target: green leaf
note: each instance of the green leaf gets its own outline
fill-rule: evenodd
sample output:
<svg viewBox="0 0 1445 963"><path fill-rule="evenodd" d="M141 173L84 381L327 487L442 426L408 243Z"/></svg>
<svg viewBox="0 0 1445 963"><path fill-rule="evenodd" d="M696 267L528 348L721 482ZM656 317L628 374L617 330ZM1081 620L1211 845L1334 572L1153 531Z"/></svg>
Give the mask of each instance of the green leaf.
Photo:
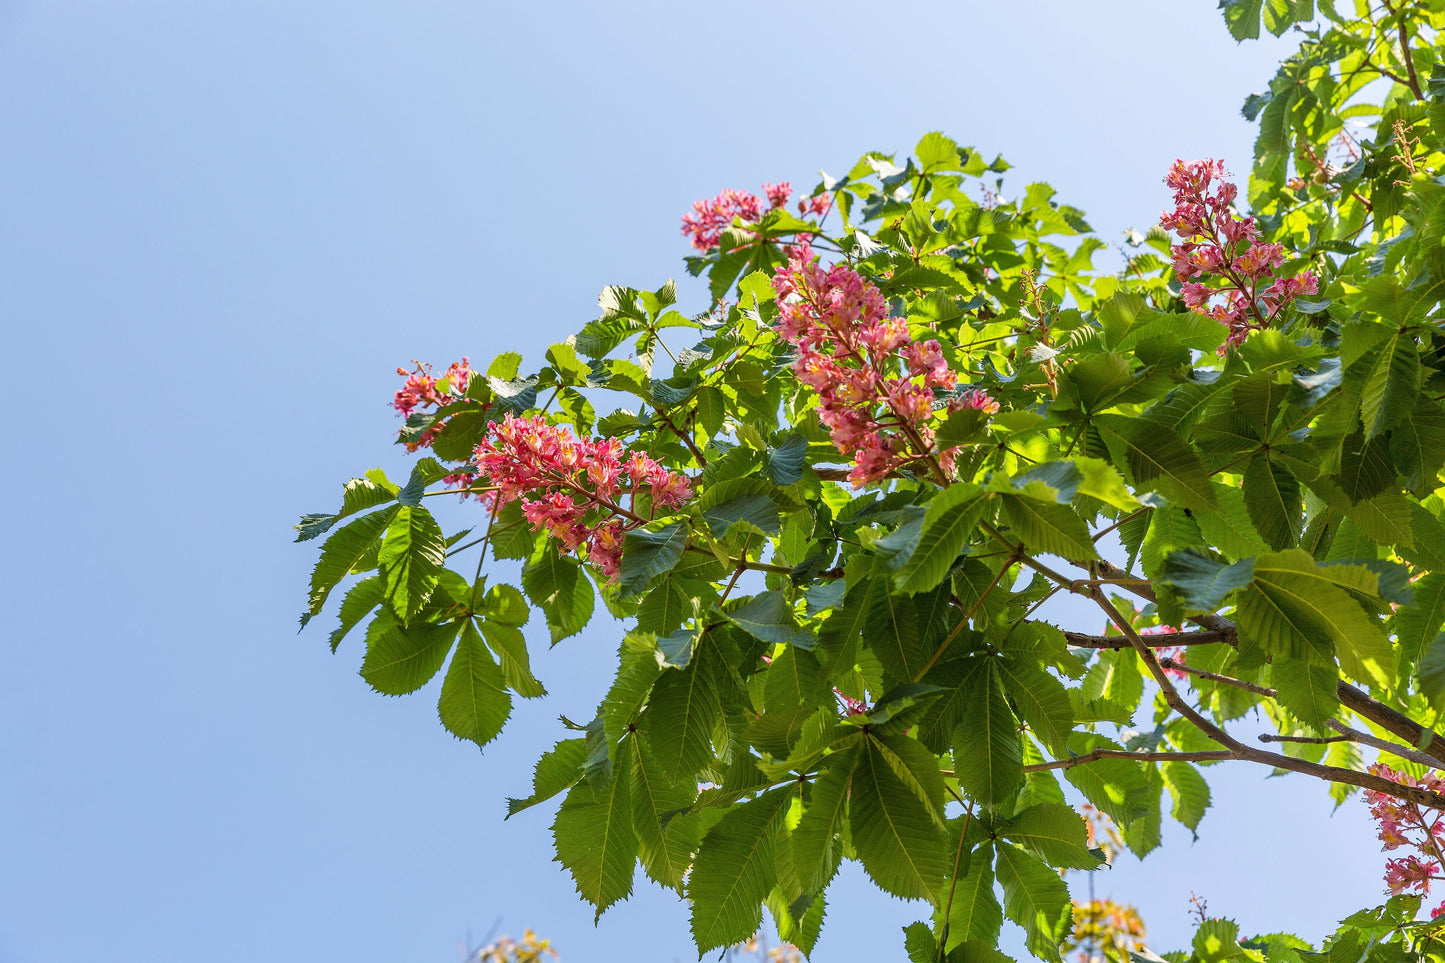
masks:
<svg viewBox="0 0 1445 963"><path fill-rule="evenodd" d="M967 872L959 876L953 885L951 899L948 908L945 953L951 954L956 947L968 941L979 941L992 946L998 941L1003 919L1003 911L994 892L995 878L992 866L993 858L992 843L986 842L968 856Z"/></svg>
<svg viewBox="0 0 1445 963"><path fill-rule="evenodd" d="M1377 594L1378 576L1361 566L1338 565L1321 568L1304 552L1298 549L1258 556L1252 582L1240 598L1236 618L1243 633L1270 654L1328 665L1337 650L1344 670L1357 679L1384 681L1394 676L1393 653L1379 626L1339 585L1345 585L1372 597Z"/></svg>
<svg viewBox="0 0 1445 963"><path fill-rule="evenodd" d="M776 882L776 828L792 796L791 788L779 788L729 810L703 839L686 886L692 906L692 932L700 953L746 940L756 932L762 921L761 905Z"/></svg>
<svg viewBox="0 0 1445 963"><path fill-rule="evenodd" d="M1083 519L1069 506L1005 493L1002 497L1005 514L1013 530L1024 543L1032 549L1072 560L1087 560L1099 557Z"/></svg>
<svg viewBox="0 0 1445 963"><path fill-rule="evenodd" d="M922 641L923 636L917 615L917 607L913 599L889 594L880 584L869 594L864 626L864 635L869 647L889 673L898 680L911 680L923 669L927 658Z"/></svg>
<svg viewBox="0 0 1445 963"><path fill-rule="evenodd" d="M996 830L1000 836L1026 848L1053 867L1094 870L1102 861L1088 845L1087 825L1078 812L1068 805L1046 803L1026 808Z"/></svg>
<svg viewBox="0 0 1445 963"><path fill-rule="evenodd" d="M512 707L510 695L504 689L504 676L469 620L463 627L459 644L443 683L438 707L441 720L446 729L458 737L472 741L481 747L496 737L509 717ZM519 637L521 633L515 629L507 628ZM507 627L493 626L492 631Z"/></svg>
<svg viewBox="0 0 1445 963"><path fill-rule="evenodd" d="M1218 498L1219 507L1215 510L1197 513L1194 519L1201 533L1208 543L1230 558L1241 560L1270 550L1250 521L1243 491L1232 486L1216 485L1214 489Z"/></svg>
<svg viewBox="0 0 1445 963"><path fill-rule="evenodd" d="M781 590L771 590L753 597L737 608L725 613L728 619L754 637L766 642L795 645L805 649L811 649L816 641L814 637L800 628L797 624L792 605Z"/></svg>
<svg viewBox="0 0 1445 963"><path fill-rule="evenodd" d="M905 592L919 592L931 589L941 583L976 530L988 497L975 485L960 483L939 492L928 504L916 546L894 579L898 589Z"/></svg>
<svg viewBox="0 0 1445 963"><path fill-rule="evenodd" d="M820 890L834 863L835 838L843 829L845 809L857 754L857 749L848 749L827 757L827 763L813 784L810 801L792 836L792 844L794 868L805 891L816 892Z"/></svg>
<svg viewBox="0 0 1445 963"><path fill-rule="evenodd" d="M552 828L558 860L572 875L580 895L595 907L597 919L612 904L630 895L638 845L632 821L631 780L625 777L631 767L632 740L626 738L617 748L616 769L619 775L598 786L588 780L573 785L558 812Z"/></svg>
<svg viewBox="0 0 1445 963"><path fill-rule="evenodd" d="M1022 659L1008 658L1000 661L999 667L1004 688L1020 715L1029 725L1037 737L1058 754L1067 752L1068 734L1073 725L1072 708L1066 691L1059 681L1035 663Z"/></svg>
<svg viewBox="0 0 1445 963"><path fill-rule="evenodd" d="M848 804L848 817L853 845L869 877L884 891L899 897L937 900L946 865L942 833L914 792L908 788L885 759L881 748L873 739L864 739L860 746Z"/></svg>
<svg viewBox="0 0 1445 963"><path fill-rule="evenodd" d="M764 470L770 480L780 486L792 485L801 479L809 443L804 435L795 432L788 435L782 443L768 452L765 462Z"/></svg>
<svg viewBox="0 0 1445 963"><path fill-rule="evenodd" d="M982 432L989 419L985 412L974 408L961 408L947 416L936 432L934 441L936 449L943 451L968 443L976 439Z"/></svg>
<svg viewBox="0 0 1445 963"><path fill-rule="evenodd" d="M579 562L573 558L559 555L553 546L548 544L522 568L522 585L528 597L542 610L547 622L553 644L578 633L591 619L595 606L595 593Z"/></svg>
<svg viewBox="0 0 1445 963"><path fill-rule="evenodd" d="M681 559L688 540L688 529L683 523L674 523L654 532L643 530L628 532L625 538L620 570L620 587L625 594L636 594L646 587L657 576L672 569Z"/></svg>
<svg viewBox="0 0 1445 963"><path fill-rule="evenodd" d="M1245 587L1253 577L1254 560L1248 558L1229 566L1210 558L1193 548L1168 554L1160 580L1174 588L1190 612L1211 613L1220 608L1231 592Z"/></svg>
<svg viewBox="0 0 1445 963"><path fill-rule="evenodd" d="M691 862L696 840L690 838L691 821L685 815L668 818L692 805L697 795L696 785L691 779L673 780L662 766L655 761L645 745L638 744L633 751L633 824L636 832L640 857L647 875L662 886L679 888Z"/></svg>
<svg viewBox="0 0 1445 963"><path fill-rule="evenodd" d="M831 691L824 681L818 661L812 652L790 646L773 659L764 677L764 704L768 712L781 712L791 709L816 706L826 703L833 705Z"/></svg>
<svg viewBox="0 0 1445 963"><path fill-rule="evenodd" d="M1205 780L1193 765L1183 762L1166 762L1160 766L1160 772L1172 798L1171 816L1190 829L1197 840L1197 827L1211 801L1210 790Z"/></svg>
<svg viewBox="0 0 1445 963"><path fill-rule="evenodd" d="M1005 697L994 659L988 659L983 670L969 675L969 691L962 704L961 716L953 734L953 753L955 773L961 788L984 805L995 806L1005 803L1015 794L1023 782L1022 751L1017 723Z"/></svg>
<svg viewBox="0 0 1445 963"><path fill-rule="evenodd" d="M1445 412L1434 402L1422 397L1416 403L1412 415L1392 430L1389 441L1390 452L1406 481L1406 486L1415 491L1427 491L1436 487L1439 472L1445 464Z"/></svg>
<svg viewBox="0 0 1445 963"><path fill-rule="evenodd" d="M506 685L525 698L537 698L546 694L546 690L532 674L529 656L524 635L517 627L488 620L482 623L481 632L487 643L500 659L502 678Z"/></svg>
<svg viewBox="0 0 1445 963"><path fill-rule="evenodd" d="M371 576L357 582L348 592L341 605L339 616L339 626L330 635L330 649L334 654L346 634L382 603L384 590L381 580L378 576Z"/></svg>
<svg viewBox="0 0 1445 963"><path fill-rule="evenodd" d="M1418 665L1418 691L1426 697L1432 707L1438 712L1445 708L1445 634L1437 636L1428 646Z"/></svg>
<svg viewBox="0 0 1445 963"><path fill-rule="evenodd" d="M754 529L763 535L776 536L780 532L778 506L769 494L763 493L741 494L717 504L715 499L704 498L702 506L704 518L717 537L726 537L736 525L741 524ZM760 479L749 478L730 481L762 483ZM720 485L708 493L716 492Z"/></svg>
<svg viewBox="0 0 1445 963"><path fill-rule="evenodd" d="M1028 949L1041 959L1059 963L1058 945L1069 931L1072 914L1068 889L1056 872L1018 847L1001 842L997 847L997 876L1004 890L1004 909L1007 917L1026 929Z"/></svg>
<svg viewBox="0 0 1445 963"><path fill-rule="evenodd" d="M1162 424L1118 415L1100 415L1093 420L1109 447L1116 452L1116 460L1127 465L1137 487L1157 489L1182 507L1202 511L1216 507L1216 498L1206 467L1191 447L1172 429Z"/></svg>
<svg viewBox="0 0 1445 963"><path fill-rule="evenodd" d="M1418 400L1421 378L1421 366L1414 336L1400 332L1374 349L1356 363L1366 367L1365 381L1361 390L1361 415L1367 440L1374 439L1409 416Z"/></svg>
<svg viewBox="0 0 1445 963"><path fill-rule="evenodd" d="M1303 499L1301 487L1291 472L1262 452L1252 458L1244 473L1242 488L1245 504L1251 520L1261 536L1274 550L1283 550L1294 547L1298 543L1303 523Z"/></svg>
<svg viewBox="0 0 1445 963"><path fill-rule="evenodd" d="M404 695L421 688L441 669L460 626L455 622L438 625L419 623L408 626L402 624L385 609L369 626L367 636L367 650L361 669L361 675L375 690L390 695Z"/></svg>
<svg viewBox="0 0 1445 963"><path fill-rule="evenodd" d="M1396 634L1402 658L1406 664L1415 663L1435 640L1445 622L1445 571L1433 571L1420 578L1414 585L1414 597L1412 603L1400 607L1396 614Z"/></svg>
<svg viewBox="0 0 1445 963"><path fill-rule="evenodd" d="M446 560L445 536L439 526L425 507L403 505L398 508L396 515L388 528L378 559L379 568L384 581L385 597L392 609L402 621L409 621L426 603L437 584Z"/></svg>
<svg viewBox="0 0 1445 963"><path fill-rule="evenodd" d="M542 755L534 767L533 793L524 799L508 798L507 818L547 800L568 789L581 778L586 755L585 739L579 737L560 740L552 749Z"/></svg>
<svg viewBox="0 0 1445 963"><path fill-rule="evenodd" d="M679 777L695 774L711 761L714 755L711 739L713 727L721 713L721 703L705 660L694 657L683 670L668 670L654 684L647 711L638 725L660 764L669 772Z"/></svg>
<svg viewBox="0 0 1445 963"><path fill-rule="evenodd" d="M1314 664L1298 660L1276 660L1271 669L1271 683L1278 693L1278 702L1302 723L1319 732L1327 730L1327 722L1338 714L1340 704L1338 694L1339 673L1333 665Z"/></svg>
<svg viewBox="0 0 1445 963"><path fill-rule="evenodd" d="M361 517L330 535L322 549L321 555L312 573L308 613L302 620L303 627L310 617L320 613L330 592L367 553L386 530L399 510L399 505L390 507Z"/></svg>
<svg viewBox="0 0 1445 963"><path fill-rule="evenodd" d="M1382 436L1367 440L1362 428L1345 439L1342 446L1339 472L1333 477L1351 502L1359 502L1384 492L1393 485L1397 472L1389 453L1388 439Z"/></svg>

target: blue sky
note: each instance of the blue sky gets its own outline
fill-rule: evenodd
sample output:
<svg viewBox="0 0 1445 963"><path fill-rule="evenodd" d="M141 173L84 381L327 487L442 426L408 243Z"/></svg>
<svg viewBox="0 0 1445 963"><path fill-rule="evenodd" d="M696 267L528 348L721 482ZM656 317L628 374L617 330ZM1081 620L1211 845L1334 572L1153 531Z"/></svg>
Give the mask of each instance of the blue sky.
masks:
<svg viewBox="0 0 1445 963"><path fill-rule="evenodd" d="M683 273L678 219L693 199L782 178L811 187L820 168L840 173L867 149L904 150L933 128L1013 161L1009 186L1047 179L1109 239L1151 222L1167 199L1160 177L1173 157L1221 156L1245 172L1253 135L1236 110L1289 48L1281 41L1234 46L1209 0L1064 2L543 4L8 0L0 9L0 297L7 396L3 490L12 510L0 571L11 602L0 682L0 961L455 960L458 939L531 926L555 939L566 961L695 959L677 898L645 883L596 927L551 856L548 812L532 811L503 825L503 796L524 794L534 758L558 736L557 713L586 718L605 687L618 632L602 625L535 657L550 699L520 706L502 739L484 754L451 739L435 720L435 687L403 700L373 695L359 678L356 640L330 656L323 627L294 633L314 548L290 544L295 516L332 507L343 480L377 464L404 474L388 403L397 365L519 350L532 358L591 318L604 283L653 287ZM1098 889L1139 904L1160 950L1184 940L1190 889L1250 929L1296 929L1313 939L1379 894L1381 857L1360 803L1335 813L1319 785L1214 769L1216 803L1196 843L1172 826L1163 853L1100 876ZM846 871L835 886L817 960L900 958L899 926L923 915Z"/></svg>

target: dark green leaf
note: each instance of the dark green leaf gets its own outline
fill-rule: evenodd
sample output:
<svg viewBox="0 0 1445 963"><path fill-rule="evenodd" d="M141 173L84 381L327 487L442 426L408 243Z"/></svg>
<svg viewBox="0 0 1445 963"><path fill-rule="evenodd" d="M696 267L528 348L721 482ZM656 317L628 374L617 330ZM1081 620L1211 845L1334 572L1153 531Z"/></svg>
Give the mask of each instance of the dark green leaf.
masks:
<svg viewBox="0 0 1445 963"><path fill-rule="evenodd" d="M654 532L643 530L629 532L625 537L620 576L620 587L626 593L635 594L648 586L655 577L674 568L681 559L688 541L688 530L683 523L674 523Z"/></svg>
<svg viewBox="0 0 1445 963"><path fill-rule="evenodd" d="M700 953L746 940L756 932L762 921L761 905L776 882L776 826L793 794L789 787L770 791L752 801L730 809L703 839L686 886L692 906L692 932Z"/></svg>
<svg viewBox="0 0 1445 963"><path fill-rule="evenodd" d="M402 505L388 528L378 559L380 571L384 581L385 597L392 609L402 621L409 621L426 603L437 584L446 560L445 535L428 510L420 506Z"/></svg>
<svg viewBox="0 0 1445 963"><path fill-rule="evenodd" d="M618 746L616 763L618 775L598 785L583 780L572 787L557 814L553 827L557 858L572 874L580 895L595 907L598 918L610 905L630 895L638 845L634 829L631 796L632 780L625 777L631 768L632 740L625 740Z"/></svg>
<svg viewBox="0 0 1445 963"><path fill-rule="evenodd" d="M362 677L377 691L390 695L403 695L421 688L440 670L460 627L454 622L438 625L418 623L406 627L385 610L370 624L367 635L367 650L361 670Z"/></svg>
<svg viewBox="0 0 1445 963"><path fill-rule="evenodd" d="M442 724L457 737L475 742L480 747L492 740L502 729L511 712L511 698L505 690L503 673L494 661L469 620L463 627L459 644L444 680L438 708ZM520 642L520 633L515 629L507 629L517 634ZM508 627L492 626L493 631Z"/></svg>

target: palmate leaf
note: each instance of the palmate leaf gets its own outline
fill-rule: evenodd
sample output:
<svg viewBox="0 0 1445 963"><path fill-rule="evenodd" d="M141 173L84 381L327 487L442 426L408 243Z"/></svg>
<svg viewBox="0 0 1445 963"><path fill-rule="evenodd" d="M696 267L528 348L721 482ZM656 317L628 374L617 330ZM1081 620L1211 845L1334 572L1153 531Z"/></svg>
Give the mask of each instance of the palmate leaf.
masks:
<svg viewBox="0 0 1445 963"><path fill-rule="evenodd" d="M380 571L384 582L385 598L401 621L408 621L426 604L439 579L446 560L445 535L428 510L421 506L401 505L389 526L378 559Z"/></svg>
<svg viewBox="0 0 1445 963"><path fill-rule="evenodd" d="M1183 762L1166 762L1159 769L1171 796L1172 802L1171 816L1190 829L1197 840L1197 828L1211 801L1209 788L1203 777L1192 764Z"/></svg>
<svg viewBox="0 0 1445 963"><path fill-rule="evenodd" d="M966 694L960 701L962 709L952 737L954 768L960 787L973 798L988 806L1000 805L1012 797L1023 782L1022 753L1017 723L1005 697L994 659L987 659L980 671L969 674Z"/></svg>
<svg viewBox="0 0 1445 963"><path fill-rule="evenodd" d="M826 703L833 706L831 690L824 681L817 658L810 651L790 646L774 658L765 675L764 682L764 704L768 712L782 712L786 710L818 706Z"/></svg>
<svg viewBox="0 0 1445 963"><path fill-rule="evenodd" d="M533 676L525 638L522 632L514 626L486 619L481 625L481 633L500 661L500 669L505 685L524 698L537 698L546 695L545 687Z"/></svg>
<svg viewBox="0 0 1445 963"><path fill-rule="evenodd" d="M1005 514L1015 534L1033 550L1072 559L1096 559L1098 555L1083 519L1070 506L1007 494L1002 496Z"/></svg>
<svg viewBox="0 0 1445 963"><path fill-rule="evenodd" d="M761 905L776 882L776 827L793 795L792 788L777 788L751 801L731 808L702 840L687 883L687 893L692 905L692 932L700 953L746 940L756 932L762 920Z"/></svg>
<svg viewBox="0 0 1445 963"><path fill-rule="evenodd" d="M689 832L697 822L678 812L691 806L697 795L696 784L691 779L673 780L652 757L646 745L638 743L633 752L633 820L641 861L648 876L661 885L673 888L679 887L690 864L697 841Z"/></svg>
<svg viewBox="0 0 1445 963"><path fill-rule="evenodd" d="M1272 655L1299 658L1319 664L1329 664L1337 651L1343 669L1354 678L1386 682L1394 677L1394 654L1377 621L1371 619L1343 589L1348 588L1372 598L1378 594L1378 575L1364 566L1340 565L1321 567L1303 551L1297 549L1257 557L1253 579L1240 598L1236 616L1242 632Z"/></svg>
<svg viewBox="0 0 1445 963"><path fill-rule="evenodd" d="M1230 558L1241 560L1270 550L1251 521L1245 503L1244 494L1239 488L1217 484L1213 486L1218 500L1218 509L1197 513L1194 519L1201 533L1208 543Z"/></svg>
<svg viewBox="0 0 1445 963"><path fill-rule="evenodd" d="M759 640L776 644L788 644L811 650L816 641L813 635L798 626L791 604L782 591L772 590L757 595L740 606L725 613L732 622Z"/></svg>
<svg viewBox="0 0 1445 963"><path fill-rule="evenodd" d="M1024 809L998 829L999 835L1029 850L1055 868L1096 869L1102 860L1089 846L1087 825L1079 813L1069 806L1056 804L1041 804Z"/></svg>
<svg viewBox="0 0 1445 963"><path fill-rule="evenodd" d="M954 880L947 904L947 935L945 941L945 953L950 953L958 946L968 941L979 941L990 946L996 944L1002 927L1003 911L995 893L995 876L993 870L993 843L985 842L967 856L967 871Z"/></svg>
<svg viewBox="0 0 1445 963"><path fill-rule="evenodd" d="M891 594L880 584L868 596L864 624L864 636L870 648L887 671L899 680L910 680L926 665L927 655L924 650L922 628L919 624L917 609L913 599Z"/></svg>
<svg viewBox="0 0 1445 963"><path fill-rule="evenodd" d="M987 502L987 496L976 485L959 483L941 491L929 502L915 548L894 579L899 591L916 592L932 589L943 580L975 531Z"/></svg>
<svg viewBox="0 0 1445 963"><path fill-rule="evenodd" d="M684 669L666 671L653 686L648 709L638 727L659 762L668 772L680 777L695 774L713 759L712 730L721 712L721 705L708 660L694 657Z"/></svg>
<svg viewBox="0 0 1445 963"><path fill-rule="evenodd" d="M330 592L367 553L387 529L398 510L398 506L391 507L361 517L333 533L324 544L321 555L312 573L308 612L302 617L302 627L313 616L320 613Z"/></svg>
<svg viewBox="0 0 1445 963"><path fill-rule="evenodd" d="M792 835L792 856L794 869L805 892L818 892L831 868L836 861L833 857L837 846L836 837L842 830L853 771L858 752L854 746L828 757L827 764L814 782L809 803Z"/></svg>
<svg viewBox="0 0 1445 963"><path fill-rule="evenodd" d="M1005 894L1004 910L1008 917L1026 930L1028 949L1041 959L1059 963L1058 945L1068 931L1072 917L1072 909L1067 886L1055 871L1020 848L1007 843L998 843L996 872Z"/></svg>
<svg viewBox="0 0 1445 963"><path fill-rule="evenodd" d="M549 799L570 788L581 778L583 765L586 759L586 747L584 738L578 737L561 740L540 758L534 767L533 790L531 795L523 799L507 798L507 818Z"/></svg>
<svg viewBox="0 0 1445 963"><path fill-rule="evenodd" d="M630 895L638 844L632 821L631 780L625 777L631 768L631 755L634 750L633 739L624 739L617 748L615 766L617 775L599 785L584 781L573 785L558 812L552 828L558 861L567 868L573 877L580 895L595 907L597 919L612 904Z"/></svg>
<svg viewBox="0 0 1445 963"><path fill-rule="evenodd" d="M1417 400L1412 415L1393 429L1389 439L1390 452L1405 479L1406 487L1414 491L1423 492L1435 487L1437 476L1445 462L1445 413L1437 403L1423 397Z"/></svg>
<svg viewBox="0 0 1445 963"><path fill-rule="evenodd" d="M1119 461L1128 466L1136 486L1160 491L1181 507L1201 511L1214 508L1216 500L1208 471L1194 450L1172 429L1160 423L1114 415L1102 415L1093 419L1102 436Z"/></svg>
<svg viewBox="0 0 1445 963"><path fill-rule="evenodd" d="M332 653L336 652L342 639L358 624L383 602L384 589L380 576L371 576L357 582L347 593L340 608L338 628L331 633L329 640Z"/></svg>
<svg viewBox="0 0 1445 963"><path fill-rule="evenodd" d="M544 544L542 550L523 567L522 585L528 597L543 611L554 644L579 632L591 619L595 605L595 593L580 564L573 558L560 556L551 544Z"/></svg>
<svg viewBox="0 0 1445 963"><path fill-rule="evenodd" d="M1022 659L1007 658L999 662L1000 677L1005 691L1020 715L1039 739L1053 751L1060 754L1067 752L1068 735L1073 726L1072 708L1065 688L1059 681L1035 663Z"/></svg>
<svg viewBox="0 0 1445 963"><path fill-rule="evenodd" d="M443 683L438 708L442 724L457 737L475 742L480 747L492 740L501 731L512 710L511 697L504 687L504 675L469 620L463 627L459 644ZM505 627L493 626L493 630Z"/></svg>
<svg viewBox="0 0 1445 963"><path fill-rule="evenodd" d="M884 891L903 898L937 899L946 866L942 832L911 790L896 775L874 740L864 739L859 748L848 805L848 817L852 841L867 874Z"/></svg>
<svg viewBox="0 0 1445 963"><path fill-rule="evenodd" d="M641 530L630 532L625 537L620 575L620 585L624 593L636 593L647 587L655 577L674 568L681 559L687 544L688 530L684 524L676 523L664 527L655 532Z"/></svg>
<svg viewBox="0 0 1445 963"><path fill-rule="evenodd" d="M1397 610L1395 623L1397 639L1401 649L1402 658L1407 665L1416 662L1435 639L1445 622L1445 571L1432 571L1414 583L1414 597L1411 604L1402 606Z"/></svg>
<svg viewBox="0 0 1445 963"><path fill-rule="evenodd" d="M1260 453L1252 458L1244 473L1242 488L1245 504L1251 520L1263 539L1276 551L1294 547L1298 543L1303 523L1303 500L1301 486L1292 473L1282 465L1277 463L1266 454Z"/></svg>
<svg viewBox="0 0 1445 963"><path fill-rule="evenodd" d="M1284 659L1275 661L1271 669L1271 684L1277 690L1279 703L1302 723L1318 732L1326 732L1328 720L1338 715L1340 704L1338 694L1339 673L1333 665L1314 664L1301 660Z"/></svg>
<svg viewBox="0 0 1445 963"><path fill-rule="evenodd" d="M1421 378L1421 367L1416 342L1412 335L1399 333L1383 342L1355 363L1367 368L1361 393L1361 416L1367 440L1374 439L1409 416L1417 401Z"/></svg>
<svg viewBox="0 0 1445 963"><path fill-rule="evenodd" d="M1164 563L1160 580L1173 588L1189 611L1204 613L1214 612L1223 605L1230 593L1249 584L1254 573L1254 560L1249 558L1231 565L1221 563L1194 549L1169 553Z"/></svg>
<svg viewBox="0 0 1445 963"><path fill-rule="evenodd" d="M369 626L367 636L367 651L361 669L361 676L378 692L389 695L403 695L417 690L433 678L442 666L460 627L455 621L438 625L421 622L407 626L395 618L389 610L382 610Z"/></svg>

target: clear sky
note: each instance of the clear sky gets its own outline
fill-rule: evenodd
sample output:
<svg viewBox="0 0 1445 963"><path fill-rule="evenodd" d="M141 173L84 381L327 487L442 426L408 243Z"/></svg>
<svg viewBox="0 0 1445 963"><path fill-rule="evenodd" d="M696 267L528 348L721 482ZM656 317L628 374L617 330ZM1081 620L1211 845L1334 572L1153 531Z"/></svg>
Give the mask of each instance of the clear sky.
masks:
<svg viewBox="0 0 1445 963"><path fill-rule="evenodd" d="M340 482L377 464L405 473L387 403L399 364L521 350L531 359L594 316L596 293L607 282L653 287L683 273L678 219L693 199L782 178L810 188L820 168L841 173L866 149L906 150L933 128L1011 159L1010 186L1047 179L1110 240L1151 223L1167 199L1160 178L1172 158L1214 155L1247 172L1252 133L1236 108L1267 81L1287 43L1232 44L1210 0L760 3L274 2L5 0L0 14L0 309L6 394L2 491L11 510L0 567L10 611L0 635L0 963L455 960L458 939L532 926L561 945L564 962L694 959L683 905L647 882L596 926L551 855L550 810L502 821L504 796L525 794L534 758L559 736L558 712L586 719L609 679L618 630L602 624L535 657L551 698L520 706L502 739L483 754L445 734L435 716L436 685L403 700L373 695L360 679L358 639L329 655L326 623L295 634L315 544L291 545L294 518L338 504ZM1163 853L1099 876L1099 890L1140 905L1159 950L1182 942L1191 888L1250 930L1296 929L1313 939L1380 894L1382 856L1358 801L1334 814L1321 785L1212 769L1217 803L1196 842L1172 825ZM924 912L879 894L853 869L836 882L817 960L901 959L900 927Z"/></svg>

